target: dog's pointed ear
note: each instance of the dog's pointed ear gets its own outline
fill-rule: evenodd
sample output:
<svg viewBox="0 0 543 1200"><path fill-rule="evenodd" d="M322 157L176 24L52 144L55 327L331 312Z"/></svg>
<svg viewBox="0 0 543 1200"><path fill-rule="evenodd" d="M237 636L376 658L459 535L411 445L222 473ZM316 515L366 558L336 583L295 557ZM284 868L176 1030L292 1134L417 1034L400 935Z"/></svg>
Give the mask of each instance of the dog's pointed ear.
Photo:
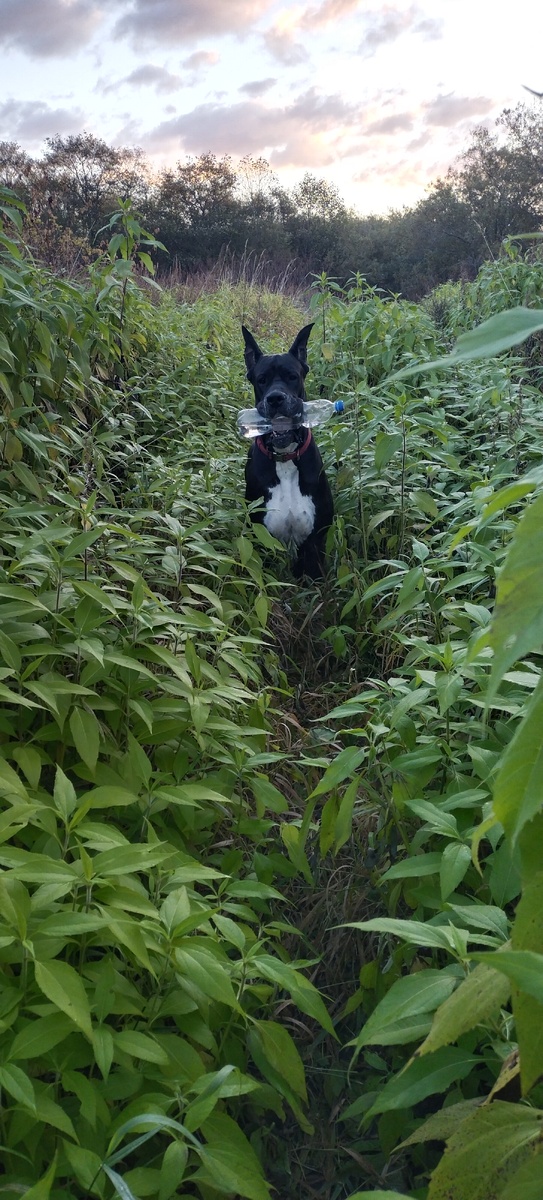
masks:
<svg viewBox="0 0 543 1200"><path fill-rule="evenodd" d="M304 326L298 334L290 348L289 353L299 360L305 375L309 369L307 363L307 344L314 322Z"/></svg>
<svg viewBox="0 0 543 1200"><path fill-rule="evenodd" d="M256 364L261 357L263 353L255 339L248 329L242 324L242 332L245 344L244 358L247 370L248 379Z"/></svg>

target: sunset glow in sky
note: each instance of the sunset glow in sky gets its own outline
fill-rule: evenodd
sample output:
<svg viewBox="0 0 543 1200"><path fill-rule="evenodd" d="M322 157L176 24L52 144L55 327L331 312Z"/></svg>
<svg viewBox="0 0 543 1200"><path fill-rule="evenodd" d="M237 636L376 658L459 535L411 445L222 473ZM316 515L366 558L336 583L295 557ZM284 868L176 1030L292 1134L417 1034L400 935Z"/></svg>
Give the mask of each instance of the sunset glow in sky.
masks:
<svg viewBox="0 0 543 1200"><path fill-rule="evenodd" d="M14 141L33 154L40 154L46 137L88 131L116 145L141 146L156 167L208 151L218 154L265 156L286 186L294 184L308 170L335 183L345 199L362 213L386 211L415 203L465 146L473 126L492 123L504 106L541 103L522 90L522 83L543 92L543 11L533 0L499 4L491 0L399 0L380 4L371 0L109 0L0 0L1 89L0 96L0 140Z"/></svg>

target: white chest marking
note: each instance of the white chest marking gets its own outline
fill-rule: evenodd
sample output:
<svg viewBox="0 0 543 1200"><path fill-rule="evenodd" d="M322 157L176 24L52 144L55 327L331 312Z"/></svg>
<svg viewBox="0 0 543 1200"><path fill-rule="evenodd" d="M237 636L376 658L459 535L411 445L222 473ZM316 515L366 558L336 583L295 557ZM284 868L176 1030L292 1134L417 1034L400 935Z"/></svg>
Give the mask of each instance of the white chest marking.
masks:
<svg viewBox="0 0 543 1200"><path fill-rule="evenodd" d="M271 489L270 498L266 505L265 526L274 537L286 544L290 542L300 545L313 530L315 519L315 506L311 497L302 494L299 487L299 475L297 465L292 461L281 462L276 461L276 472L280 482Z"/></svg>

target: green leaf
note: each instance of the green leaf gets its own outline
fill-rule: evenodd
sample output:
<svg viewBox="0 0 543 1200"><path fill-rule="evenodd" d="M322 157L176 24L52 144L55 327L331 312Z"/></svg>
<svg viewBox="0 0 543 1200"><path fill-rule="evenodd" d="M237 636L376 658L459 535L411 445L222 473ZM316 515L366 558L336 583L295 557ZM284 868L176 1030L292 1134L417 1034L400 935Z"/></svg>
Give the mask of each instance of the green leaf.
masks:
<svg viewBox="0 0 543 1200"><path fill-rule="evenodd" d="M539 815L535 820L526 825L519 839L523 886L521 898L517 906L511 937L513 951L531 951L543 954L543 924L541 917L543 906L543 867L541 863L541 852L543 832L543 816ZM520 1070L523 1094L527 1094L530 1089L543 1074L543 1006L528 992L515 989L513 995L513 1010L520 1053Z"/></svg>
<svg viewBox="0 0 543 1200"><path fill-rule="evenodd" d="M366 1118L385 1111L409 1108L430 1096L445 1092L453 1082L466 1078L481 1061L477 1056L455 1047L445 1046L428 1057L416 1058L399 1074L390 1079L380 1091L378 1096L366 1114Z"/></svg>
<svg viewBox="0 0 543 1200"><path fill-rule="evenodd" d="M225 1114L214 1113L206 1122L202 1130L208 1142L197 1151L203 1168L195 1176L222 1190L252 1200L270 1200L270 1190L264 1178L260 1164L250 1143L234 1121Z"/></svg>
<svg viewBox="0 0 543 1200"><path fill-rule="evenodd" d="M493 812L514 845L524 826L540 811L543 804L543 740L541 736L543 725L543 676L534 694L527 705L524 717L504 752L494 786L493 801ZM543 622L543 604L541 610Z"/></svg>
<svg viewBox="0 0 543 1200"><path fill-rule="evenodd" d="M310 866L304 848L304 839L301 831L299 827L291 824L282 823L280 829L281 837L287 850L288 855L296 870L302 874L309 886L313 886L313 879Z"/></svg>
<svg viewBox="0 0 543 1200"><path fill-rule="evenodd" d="M143 843L125 846L118 846L111 850L104 850L95 855L93 862L93 874L102 878L119 876L136 872L149 872L151 868L171 858L174 852L171 846L160 844L154 846Z"/></svg>
<svg viewBox="0 0 543 1200"><path fill-rule="evenodd" d="M403 369L389 377L387 382L398 381L413 375L456 366L460 362L494 356L521 343L534 333L543 329L543 310L531 309L519 306L504 311L493 316L459 338L451 354L433 361L420 363Z"/></svg>
<svg viewBox="0 0 543 1200"><path fill-rule="evenodd" d="M430 1032L418 1050L419 1056L431 1053L455 1041L464 1033L483 1023L507 1003L510 992L510 985L500 974L489 966L479 964L459 985L449 998L442 1003L435 1014Z"/></svg>
<svg viewBox="0 0 543 1200"><path fill-rule="evenodd" d="M269 602L267 597L263 594L255 599L254 605L256 614L258 618L259 622L263 629L266 629L269 615Z"/></svg>
<svg viewBox="0 0 543 1200"><path fill-rule="evenodd" d="M337 817L339 800L337 792L334 792L323 805L320 816L319 833L319 845L321 857L324 857L334 844L334 838L335 824Z"/></svg>
<svg viewBox="0 0 543 1200"><path fill-rule="evenodd" d="M19 672L21 668L21 654L17 645L8 635L0 631L0 654L2 659L8 667L11 667L14 671Z"/></svg>
<svg viewBox="0 0 543 1200"><path fill-rule="evenodd" d="M25 775L31 787L36 789L39 785L42 767L42 760L40 755L34 747L28 746L14 748L13 756L18 765Z"/></svg>
<svg viewBox="0 0 543 1200"><path fill-rule="evenodd" d="M106 917L109 929L113 936L122 946L127 948L136 960L141 964L152 974L154 973L144 938L138 922L120 911L103 906L103 912Z"/></svg>
<svg viewBox="0 0 543 1200"><path fill-rule="evenodd" d="M250 958L247 963L247 970L251 975L255 972L262 977L270 980L289 993L297 1006L308 1015L312 1017L333 1036L337 1037L332 1022L319 992L309 980L293 967L270 955L259 953Z"/></svg>
<svg viewBox="0 0 543 1200"><path fill-rule="evenodd" d="M464 686L463 679L459 676L447 672L435 671L435 685L440 715L443 716L455 702L462 692Z"/></svg>
<svg viewBox="0 0 543 1200"><path fill-rule="evenodd" d="M504 1188L510 1179L514 1177L525 1159L529 1159L539 1146L543 1113L517 1104L494 1101L489 1105L483 1105L463 1121L449 1139L445 1152L432 1174L427 1200L488 1200L489 1195L502 1198Z"/></svg>
<svg viewBox="0 0 543 1200"><path fill-rule="evenodd" d="M419 878L439 873L443 855L439 852L429 852L416 855L393 864L381 877L381 881L386 881L405 878Z"/></svg>
<svg viewBox="0 0 543 1200"><path fill-rule="evenodd" d="M314 1135L314 1128L307 1119L300 1102L300 1098L291 1086L284 1073L280 1074L270 1062L264 1053L261 1039L257 1029L253 1027L248 1031L247 1040L247 1048L262 1077L271 1085L278 1097L284 1097L288 1103L301 1129L310 1136ZM282 1110L276 1110L282 1116Z"/></svg>
<svg viewBox="0 0 543 1200"><path fill-rule="evenodd" d="M69 720L70 729L76 749L82 760L88 767L93 774L98 757L100 740L100 729L98 721L94 713L85 709L74 707Z"/></svg>
<svg viewBox="0 0 543 1200"><path fill-rule="evenodd" d="M138 1197L135 1197L129 1186L119 1174L105 1162L101 1164L103 1170L110 1180L113 1185L116 1195L122 1200L138 1200Z"/></svg>
<svg viewBox="0 0 543 1200"><path fill-rule="evenodd" d="M490 630L489 639L494 651L490 683L490 695L493 695L500 680L514 662L524 657L529 651L540 649L543 641L543 606L542 602L543 570L543 494L539 494L526 508L512 538L504 564L498 575L496 590L496 599Z"/></svg>
<svg viewBox="0 0 543 1200"><path fill-rule="evenodd" d="M44 1092L36 1095L36 1110L38 1119L73 1138L77 1142L77 1136L71 1120L62 1107L54 1101Z"/></svg>
<svg viewBox="0 0 543 1200"><path fill-rule="evenodd" d="M96 1061L99 1068L104 1079L108 1078L109 1072L113 1061L114 1049L113 1033L107 1025L99 1025L94 1027L93 1032L93 1044Z"/></svg>
<svg viewBox="0 0 543 1200"><path fill-rule="evenodd" d="M518 306L496 314L459 337L453 351L455 357L465 360L484 357L494 356L521 343L534 333L543 329L543 310Z"/></svg>
<svg viewBox="0 0 543 1200"><path fill-rule="evenodd" d="M49 1200L51 1189L55 1178L57 1161L57 1154L55 1153L53 1160L44 1176L35 1184L24 1192L25 1200Z"/></svg>
<svg viewBox="0 0 543 1200"><path fill-rule="evenodd" d="M65 1091L75 1094L79 1100L81 1116L92 1128L96 1128L98 1109L100 1098L99 1086L94 1079L90 1079L81 1071L66 1069L62 1075L62 1084Z"/></svg>
<svg viewBox="0 0 543 1200"><path fill-rule="evenodd" d="M185 1136L195 1148L199 1146L198 1140L179 1122L161 1112L147 1112L128 1119L115 1129L110 1142L107 1155L108 1162L112 1164L123 1159L127 1152L127 1146L123 1147L114 1154L113 1152L123 1139L127 1133L137 1129L144 1129L152 1135L157 1131L172 1130Z"/></svg>
<svg viewBox="0 0 543 1200"><path fill-rule="evenodd" d="M26 936L28 923L31 913L31 902L29 893L22 883L12 876L3 874L0 878L0 913L9 927L17 932L22 941Z"/></svg>
<svg viewBox="0 0 543 1200"><path fill-rule="evenodd" d="M104 928L107 924L106 919L95 912L76 912L64 909L42 920L40 924L40 934L52 937L76 937L81 934L88 934Z"/></svg>
<svg viewBox="0 0 543 1200"><path fill-rule="evenodd" d="M439 834L448 838L454 837L458 837L458 830L457 821L453 814L445 812L440 808L430 802L422 800L409 800L406 805L429 826L432 832Z"/></svg>
<svg viewBox="0 0 543 1200"><path fill-rule="evenodd" d="M201 783L190 783L186 782L177 787L165 787L154 793L168 798L170 802L184 802L190 805L212 803L224 808L225 805L232 804L232 798L221 793Z"/></svg>
<svg viewBox="0 0 543 1200"><path fill-rule="evenodd" d="M422 922L391 918L379 918L366 921L345 923L347 927L378 932L389 933L404 940L408 943L421 947L427 947L450 950L452 945L450 926L439 926L426 924Z"/></svg>
<svg viewBox="0 0 543 1200"><path fill-rule="evenodd" d="M0 754L0 793L7 795L14 795L19 796L25 800L29 801L28 791L16 771L6 762L4 758Z"/></svg>
<svg viewBox="0 0 543 1200"><path fill-rule="evenodd" d="M255 1021L254 1029L259 1040L263 1055L277 1074L285 1079L294 1092L306 1103L307 1095L303 1063L293 1040L285 1026L270 1020Z"/></svg>
<svg viewBox="0 0 543 1200"><path fill-rule="evenodd" d="M374 459L376 471L380 472L391 460L397 452L402 446L402 435L399 433L388 434L384 433L379 433L376 439L376 443Z"/></svg>
<svg viewBox="0 0 543 1200"><path fill-rule="evenodd" d="M172 1141L166 1148L163 1158L160 1171L160 1180L158 1200L170 1200L183 1180L185 1174L188 1156L188 1148L182 1141Z"/></svg>
<svg viewBox="0 0 543 1200"><path fill-rule="evenodd" d="M359 1192L351 1194L346 1200L406 1200L405 1193L401 1194L394 1191L386 1190L371 1190L369 1191Z"/></svg>
<svg viewBox="0 0 543 1200"><path fill-rule="evenodd" d="M440 869L440 880L441 896L444 901L453 892L464 877L471 862L471 852L469 846L456 842L449 842L444 849Z"/></svg>
<svg viewBox="0 0 543 1200"><path fill-rule="evenodd" d="M33 1084L26 1073L21 1068L9 1063L0 1067L0 1085L17 1101L36 1115L36 1104Z"/></svg>
<svg viewBox="0 0 543 1200"><path fill-rule="evenodd" d="M127 1029L113 1033L113 1044L123 1052L137 1059L151 1062L161 1065L167 1065L169 1060L167 1055L160 1045L151 1037L136 1030Z"/></svg>
<svg viewBox="0 0 543 1200"><path fill-rule="evenodd" d="M138 259L150 274L154 276L155 268L153 262L149 254L146 252L139 250L138 253Z"/></svg>
<svg viewBox="0 0 543 1200"><path fill-rule="evenodd" d="M494 935L499 942L505 942L509 934L509 921L503 909L494 905L478 904L462 905L450 903L447 907L460 917L463 925L469 928L481 929Z"/></svg>
<svg viewBox="0 0 543 1200"><path fill-rule="evenodd" d="M46 606L34 593L30 588L26 588L18 585L12 585L2 584L0 587L0 598L20 601L40 610L45 613L48 611Z"/></svg>
<svg viewBox="0 0 543 1200"><path fill-rule="evenodd" d="M3 860L11 869L15 878L30 882L49 884L66 884L66 891L77 882L77 872L75 867L58 859L49 858L46 854L35 854L14 848L7 848L1 852Z"/></svg>
<svg viewBox="0 0 543 1200"><path fill-rule="evenodd" d="M11 465L11 470L22 484L24 488L39 500L42 500L42 489L36 476L24 462L13 462Z"/></svg>
<svg viewBox="0 0 543 1200"><path fill-rule="evenodd" d="M56 809L61 815L66 823L77 804L77 796L73 785L58 765L55 772L54 799Z"/></svg>
<svg viewBox="0 0 543 1200"><path fill-rule="evenodd" d="M258 522L252 525L252 533L255 539L267 549L285 552L285 548L283 544L275 538L273 536L264 525Z"/></svg>
<svg viewBox="0 0 543 1200"><path fill-rule="evenodd" d="M251 778L251 788L258 806L260 806L260 814L263 814L267 808L272 812L277 813L282 813L288 811L289 807L288 801L279 790L266 776L257 774Z"/></svg>
<svg viewBox="0 0 543 1200"><path fill-rule="evenodd" d="M130 805L139 803L139 798L135 793L123 788L115 786L100 786L87 791L84 796L85 801L91 808L102 807L107 810L111 807L126 807Z"/></svg>
<svg viewBox="0 0 543 1200"><path fill-rule="evenodd" d="M40 989L52 1003L63 1012L81 1029L88 1039L92 1041L92 1032L89 1003L86 991L80 976L69 964L55 960L46 963L35 961L35 979Z"/></svg>
<svg viewBox="0 0 543 1200"><path fill-rule="evenodd" d="M411 494L411 498L413 502L422 512L427 513L430 517L435 518L439 515L439 510L435 500L430 493L422 489L414 489Z"/></svg>
<svg viewBox="0 0 543 1200"><path fill-rule="evenodd" d="M101 1174L102 1160L94 1151L63 1140L63 1149L65 1154L78 1182L85 1192L97 1195L102 1195L102 1181Z"/></svg>
<svg viewBox="0 0 543 1200"><path fill-rule="evenodd" d="M42 1056L74 1032L72 1023L66 1019L65 1013L55 1013L49 1016L36 1018L27 1024L17 1033L9 1050L9 1059L29 1059Z"/></svg>
<svg viewBox="0 0 543 1200"><path fill-rule="evenodd" d="M387 1034L398 1022L415 1015L431 1013L449 997L455 986L456 981L454 976L438 970L428 969L396 980L386 994L373 1011L353 1044L359 1049L366 1044L389 1044Z"/></svg>
<svg viewBox="0 0 543 1200"><path fill-rule="evenodd" d="M354 807L358 792L359 784L359 779L355 777L348 786L340 802L334 826L334 854L337 854L340 850L350 838L352 833L352 823Z"/></svg>
<svg viewBox="0 0 543 1200"><path fill-rule="evenodd" d="M519 988L535 998L539 1003L543 1005L543 954L536 953L528 950L501 950L496 952L490 952L483 955L472 955L473 958L481 960L507 976L509 980Z"/></svg>
<svg viewBox="0 0 543 1200"><path fill-rule="evenodd" d="M429 1117L401 1142L397 1149L429 1141L447 1141L462 1123L482 1102L480 1096L469 1100L465 1100L449 1105L445 1104L440 1110Z"/></svg>
<svg viewBox="0 0 543 1200"><path fill-rule="evenodd" d="M543 1193L543 1158L539 1146L536 1155L527 1159L520 1168L511 1178L500 1195L500 1200L541 1200Z"/></svg>
<svg viewBox="0 0 543 1200"><path fill-rule="evenodd" d="M325 794L335 788L347 778L353 775L366 755L365 749L349 746L342 750L327 768L323 776L316 787L307 799L310 799Z"/></svg>
<svg viewBox="0 0 543 1200"><path fill-rule="evenodd" d="M193 1132L203 1124L214 1110L220 1099L225 1098L238 1097L260 1089L261 1085L254 1079L242 1074L241 1070L229 1064L216 1071L199 1076L194 1082L190 1090L196 1094L196 1098L191 1100L186 1111L185 1120L186 1128Z"/></svg>
<svg viewBox="0 0 543 1200"><path fill-rule="evenodd" d="M0 684L0 699L8 704L19 706L30 709L31 708L40 708L41 706L11 689L4 684Z"/></svg>
<svg viewBox="0 0 543 1200"><path fill-rule="evenodd" d="M200 946L192 946L186 940L184 946L176 948L175 957L181 983L184 977L188 983L193 982L207 996L238 1011L240 1007L233 990L229 973L211 952Z"/></svg>
<svg viewBox="0 0 543 1200"><path fill-rule="evenodd" d="M117 614L117 605L112 595L100 587L90 582L73 580L73 588L81 595L87 597L95 602L100 608L105 610L115 617Z"/></svg>

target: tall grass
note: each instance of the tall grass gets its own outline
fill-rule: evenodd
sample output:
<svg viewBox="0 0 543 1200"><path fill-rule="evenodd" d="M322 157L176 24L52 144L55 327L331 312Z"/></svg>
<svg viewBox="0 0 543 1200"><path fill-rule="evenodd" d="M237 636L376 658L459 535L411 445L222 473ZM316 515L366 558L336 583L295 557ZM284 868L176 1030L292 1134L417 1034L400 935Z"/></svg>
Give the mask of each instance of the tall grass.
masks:
<svg viewBox="0 0 543 1200"><path fill-rule="evenodd" d="M321 589L294 586L285 552L248 519L242 497L243 445L236 439L234 413L248 401L239 324L247 322L267 348L281 350L300 326L302 297L263 287L248 259L240 276L194 292L154 289L148 237L128 204L114 216L105 250L83 284L67 283L34 265L21 240L21 206L8 194L3 209L0 326L3 467L0 476L0 781L1 1131L5 1189L38 1200L244 1196L258 1200L271 1194L339 1200L361 1193L435 1200L526 1200L541 1188L540 795L540 400L522 356L457 363L448 375L434 365L464 322L437 325L422 308L376 293L357 275L344 291L322 275L305 299L314 321L309 392L345 400L345 416L318 434L337 503L326 579ZM519 268L514 259L507 286L512 297Z"/></svg>

